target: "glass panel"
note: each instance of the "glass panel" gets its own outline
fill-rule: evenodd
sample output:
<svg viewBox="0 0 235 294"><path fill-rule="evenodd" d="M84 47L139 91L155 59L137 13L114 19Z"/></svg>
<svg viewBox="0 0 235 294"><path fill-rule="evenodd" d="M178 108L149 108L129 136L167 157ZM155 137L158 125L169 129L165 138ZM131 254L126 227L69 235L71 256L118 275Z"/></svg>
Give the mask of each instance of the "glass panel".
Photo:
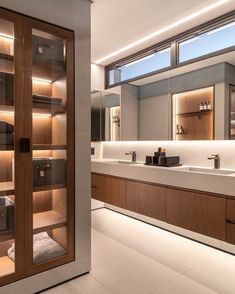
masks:
<svg viewBox="0 0 235 294"><path fill-rule="evenodd" d="M0 172L0 277L10 274L15 272L15 240L14 240L15 216L14 175L13 167L14 157L14 96L14 25L7 21L0 19L0 167L1 165Z"/></svg>
<svg viewBox="0 0 235 294"><path fill-rule="evenodd" d="M230 22L232 23L227 24L195 37L189 39L180 43L179 44L179 63L189 60L211 53L230 47L235 45L235 22Z"/></svg>
<svg viewBox="0 0 235 294"><path fill-rule="evenodd" d="M66 234L67 193L66 184L66 156L67 142L66 127L67 123L66 104L67 95L66 52L66 41L53 35L37 30L33 30L33 75L32 79L33 99L33 182L34 189L33 198L33 225L34 235L33 240L34 264L44 262L66 254Z"/></svg>
<svg viewBox="0 0 235 294"><path fill-rule="evenodd" d="M91 140L92 142L101 141L101 111L100 113L101 105L101 92L99 91L93 90L91 93Z"/></svg>
<svg viewBox="0 0 235 294"><path fill-rule="evenodd" d="M165 68L169 67L171 64L171 49L170 47L154 53L124 65L116 69L113 69L109 71L109 85L111 85L127 80L146 74Z"/></svg>
<svg viewBox="0 0 235 294"><path fill-rule="evenodd" d="M231 86L230 89L230 139L234 140L235 138L235 86Z"/></svg>

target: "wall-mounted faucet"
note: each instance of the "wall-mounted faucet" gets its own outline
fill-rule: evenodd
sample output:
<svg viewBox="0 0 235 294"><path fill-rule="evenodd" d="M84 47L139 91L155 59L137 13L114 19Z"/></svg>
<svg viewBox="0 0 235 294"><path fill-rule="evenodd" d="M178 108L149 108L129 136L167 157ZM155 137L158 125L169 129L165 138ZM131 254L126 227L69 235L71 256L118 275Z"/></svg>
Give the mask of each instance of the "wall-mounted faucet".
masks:
<svg viewBox="0 0 235 294"><path fill-rule="evenodd" d="M128 151L130 152L126 152L125 155L132 155L132 162L136 162L136 151Z"/></svg>
<svg viewBox="0 0 235 294"><path fill-rule="evenodd" d="M218 154L214 154L216 155L210 155L212 156L207 158L210 160L214 160L214 169L220 169L220 155Z"/></svg>

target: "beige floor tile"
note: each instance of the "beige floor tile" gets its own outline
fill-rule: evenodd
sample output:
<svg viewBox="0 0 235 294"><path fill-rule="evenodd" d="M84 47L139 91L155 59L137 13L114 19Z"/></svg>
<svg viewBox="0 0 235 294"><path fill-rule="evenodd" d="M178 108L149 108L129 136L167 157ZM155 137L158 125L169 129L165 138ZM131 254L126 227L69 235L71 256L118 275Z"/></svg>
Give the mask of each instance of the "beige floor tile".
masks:
<svg viewBox="0 0 235 294"><path fill-rule="evenodd" d="M186 277L183 276L173 281L166 285L151 292L150 294L218 294L218 292L216 292L194 281L193 281Z"/></svg>
<svg viewBox="0 0 235 294"><path fill-rule="evenodd" d="M109 291L93 277L92 277L91 273L86 275L82 276L71 281L61 285L57 287L55 287L47 291L46 291L42 293L49 294L113 294Z"/></svg>
<svg viewBox="0 0 235 294"><path fill-rule="evenodd" d="M118 294L146 294L150 292L154 289L163 285L164 285L179 276L179 274L172 270L149 258L115 241L96 231L93 231L92 236L93 241L92 242L93 246L92 253L92 269L91 274L108 289L113 293Z"/></svg>
<svg viewBox="0 0 235 294"><path fill-rule="evenodd" d="M217 292L223 294L235 294L235 256L233 256L216 250L213 254L208 255L202 262L193 269L186 273L185 275L195 281L207 287L212 289Z"/></svg>
<svg viewBox="0 0 235 294"><path fill-rule="evenodd" d="M139 252L180 273L184 273L197 265L207 254L213 250L210 248L188 239L147 224L133 219L106 209L99 210L92 214L92 225L94 229L127 246Z"/></svg>

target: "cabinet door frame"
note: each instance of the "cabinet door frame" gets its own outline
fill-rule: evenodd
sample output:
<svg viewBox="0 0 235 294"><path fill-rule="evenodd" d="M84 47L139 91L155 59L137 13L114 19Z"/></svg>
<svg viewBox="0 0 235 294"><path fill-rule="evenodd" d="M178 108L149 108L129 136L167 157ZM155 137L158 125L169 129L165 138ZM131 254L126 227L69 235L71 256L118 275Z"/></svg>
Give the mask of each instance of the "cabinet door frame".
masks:
<svg viewBox="0 0 235 294"><path fill-rule="evenodd" d="M67 230L66 234L67 238L67 246L66 255L40 264L33 265L33 196L32 173L32 151L28 156L25 164L30 176L25 179L27 183L27 191L26 195L27 201L26 209L27 213L25 222L26 224L25 245L27 254L26 263L28 275L35 274L55 267L70 262L74 261L75 257L75 145L75 126L74 77L74 32L69 30L41 21L28 17L24 17L24 37L25 41L24 54L25 85L24 85L26 101L25 102L25 111L27 114L28 127L27 131L32 141L32 112L33 107L32 102L32 41L33 29L45 32L61 38L66 39L66 92L67 98L66 102L67 126L66 128L67 132L66 165L66 177L67 201L66 226ZM31 143L31 151L32 149L32 142Z"/></svg>
<svg viewBox="0 0 235 294"><path fill-rule="evenodd" d="M15 133L14 137L15 141L14 146L14 155L15 185L14 189L15 201L15 232L14 237L16 246L15 247L15 272L6 276L0 277L0 286L7 284L25 277L25 257L26 255L24 238L25 234L25 228L24 224L25 220L25 208L24 185L22 185L24 178L24 174L22 171L22 164L24 160L24 156L20 151L19 141L22 136L23 138L24 130L24 125L22 122L24 118L23 109L24 102L23 95L24 73L23 64L23 20L21 16L9 10L0 7L0 18L13 23L14 27L14 57L13 61L14 67L14 121Z"/></svg>

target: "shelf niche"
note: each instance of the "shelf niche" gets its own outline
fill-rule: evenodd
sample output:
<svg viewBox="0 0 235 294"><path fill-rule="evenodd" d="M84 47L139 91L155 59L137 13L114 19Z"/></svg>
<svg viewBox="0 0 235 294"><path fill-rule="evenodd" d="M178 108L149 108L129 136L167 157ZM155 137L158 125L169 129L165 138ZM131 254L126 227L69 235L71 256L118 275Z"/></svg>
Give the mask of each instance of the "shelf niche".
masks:
<svg viewBox="0 0 235 294"><path fill-rule="evenodd" d="M179 93L172 95L173 105L173 140L214 140L214 86ZM200 112L200 104L210 103L210 109L202 110ZM182 133L178 133L177 128L177 124L181 128Z"/></svg>

